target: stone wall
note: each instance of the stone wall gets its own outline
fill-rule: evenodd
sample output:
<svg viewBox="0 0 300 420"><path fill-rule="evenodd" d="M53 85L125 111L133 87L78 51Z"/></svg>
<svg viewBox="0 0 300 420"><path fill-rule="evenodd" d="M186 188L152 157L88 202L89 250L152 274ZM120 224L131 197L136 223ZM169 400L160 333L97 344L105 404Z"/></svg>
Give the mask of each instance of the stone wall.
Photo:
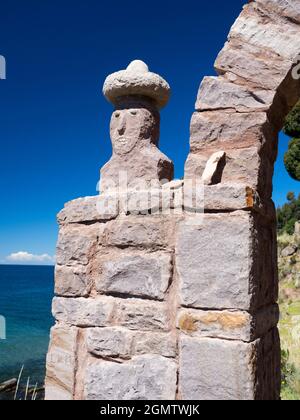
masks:
<svg viewBox="0 0 300 420"><path fill-rule="evenodd" d="M280 343L277 329L278 315L277 297L278 292L275 208L271 201L273 168L277 152L277 135L285 116L300 96L300 83L291 75L295 60L300 51L300 0L258 0L249 2L233 26L227 43L217 58L216 65L219 77L206 77L201 84L191 124L191 151L186 164L185 179L141 191L131 190L127 195L106 190L98 197L88 197L68 203L59 215L60 231L57 252L56 280L53 313L57 323L52 330L47 362L46 399L127 400L155 399L277 400L280 393ZM194 195L190 180L199 184L204 197L202 213L186 204L185 197ZM143 172L144 161L130 166L130 155L126 154L126 166L131 172L130 179L134 181L139 172L148 176L154 166ZM171 162L164 157L156 162L166 161L167 174L171 175ZM113 158L122 166L119 154ZM149 153L148 145L140 153ZM212 172L208 179L202 175ZM126 105L124 113L131 109ZM144 103L138 108L146 109Z"/></svg>

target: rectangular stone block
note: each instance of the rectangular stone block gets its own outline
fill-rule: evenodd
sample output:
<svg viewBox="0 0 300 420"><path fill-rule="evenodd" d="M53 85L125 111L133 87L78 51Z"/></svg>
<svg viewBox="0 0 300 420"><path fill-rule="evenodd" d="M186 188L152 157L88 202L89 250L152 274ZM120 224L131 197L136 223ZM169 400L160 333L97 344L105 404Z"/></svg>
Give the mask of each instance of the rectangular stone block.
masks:
<svg viewBox="0 0 300 420"><path fill-rule="evenodd" d="M161 189L155 188L150 188L143 190L129 190L125 193L121 193L119 197L120 203L120 210L122 214L129 215L148 215L149 213L154 214L158 212L161 206Z"/></svg>
<svg viewBox="0 0 300 420"><path fill-rule="evenodd" d="M85 378L85 400L118 400L122 401L127 400L175 400L176 395L177 373L177 367L175 361L156 355L136 356L129 362L120 364L113 362L101 362L97 361L91 362L86 371Z"/></svg>
<svg viewBox="0 0 300 420"><path fill-rule="evenodd" d="M192 186L192 192L189 191L190 183L186 183L184 187L185 194L192 195L199 194L199 196L203 195L203 207L205 211L221 211L249 209L253 209L259 211L261 210L261 201L258 194L251 188L244 184L224 183L217 184L215 185L205 186L200 183L197 187ZM200 202L193 199L193 202Z"/></svg>
<svg viewBox="0 0 300 420"><path fill-rule="evenodd" d="M66 324L82 327L91 327L96 326L103 327L109 325L113 315L114 307L114 302L113 298L102 299L82 298L69 298L57 297L53 299L52 312L55 319Z"/></svg>
<svg viewBox="0 0 300 420"><path fill-rule="evenodd" d="M231 113L222 111L217 111L195 112L192 117L190 130L191 134L190 139L191 153L201 154L202 151L210 155L221 150L228 152L229 150L244 149L255 147L258 152L264 152L268 154L269 158L274 154L274 135L273 130L268 120L267 114L263 112L251 113Z"/></svg>
<svg viewBox="0 0 300 420"><path fill-rule="evenodd" d="M70 297L87 297L91 291L92 283L92 279L91 274L88 269L84 266L74 266L70 267L66 266L61 266L57 265L55 271L55 294L59 296Z"/></svg>
<svg viewBox="0 0 300 420"><path fill-rule="evenodd" d="M101 293L122 295L134 297L141 297L151 299L163 300L171 280L172 268L172 260L170 254L160 252L148 253L141 252L133 254L134 253L127 254L122 251L122 254L116 253L115 254L109 253L106 260L99 262L99 274L96 281L96 289Z"/></svg>
<svg viewBox="0 0 300 420"><path fill-rule="evenodd" d="M270 50L260 48L255 45L244 42L240 39L236 38L232 38L225 45L223 49L218 56L215 65L215 69L219 74L224 76L227 80L237 84L246 85L255 89L259 88L276 91L287 75L291 68L291 64L289 60L284 60L275 53Z"/></svg>
<svg viewBox="0 0 300 420"><path fill-rule="evenodd" d="M176 338L175 334L169 333L162 333L133 331L120 327L109 327L105 328L94 328L88 329L86 339L88 351L93 355L105 358L105 357L127 359L131 358L133 356L147 354L157 354L166 357L174 358L176 355Z"/></svg>
<svg viewBox="0 0 300 420"><path fill-rule="evenodd" d="M280 56L293 61L299 52L300 36L298 25L287 19L280 18L277 14L268 12L267 9L262 10L256 2L253 2L243 9L243 11L233 26L229 35L229 39L234 38L238 38L242 40L246 43L253 44L261 48L262 51L267 50L271 50ZM289 1L290 9L295 2L296 1L291 2ZM275 4L273 7L276 9Z"/></svg>
<svg viewBox="0 0 300 420"><path fill-rule="evenodd" d="M224 78L220 76L218 77L209 76L204 78L199 89L198 95L195 107L196 111L224 110L243 113L252 112L267 111L272 104L275 96L275 91L271 91L258 89L253 92L247 87L229 82Z"/></svg>
<svg viewBox="0 0 300 420"><path fill-rule="evenodd" d="M152 331L166 331L170 330L170 322L167 305L161 302L153 302L140 299L120 299L107 296L103 296L95 298L70 298L56 297L53 301L53 316L59 321L71 325L82 327L97 327L120 326L126 327L133 330Z"/></svg>
<svg viewBox="0 0 300 420"><path fill-rule="evenodd" d="M224 148L226 153L226 160L224 168L221 175L221 183L235 183L245 184L258 192L262 199L271 199L272 189L273 165L266 154L260 155L255 147L242 149L228 149ZM197 179L201 179L208 160L211 156L210 152L204 151L196 154L194 153L189 154L188 158L185 165L185 180Z"/></svg>
<svg viewBox="0 0 300 420"><path fill-rule="evenodd" d="M132 330L149 331L170 331L171 327L171 323L167 303L146 301L139 299L120 299L116 302L115 325L120 325Z"/></svg>
<svg viewBox="0 0 300 420"><path fill-rule="evenodd" d="M259 399L272 400L278 400L280 393L280 364L278 356L280 349L277 332L272 330L267 336L252 343L245 343L238 341L223 340L211 338L198 338L182 337L180 348L179 390L181 398L185 400L255 400ZM191 370L191 360L193 365Z"/></svg>
<svg viewBox="0 0 300 420"><path fill-rule="evenodd" d="M51 333L50 345L47 357L47 366L45 390L45 400L72 400L73 398L75 384L76 364L76 350L78 333L78 329L74 327L68 327L56 326L52 328Z"/></svg>
<svg viewBox="0 0 300 420"><path fill-rule="evenodd" d="M207 309L234 309L249 310L277 302L277 292L276 288L277 276L275 271L274 252L271 241L272 235L272 227L260 225L258 229L260 217L254 213L240 211L227 214L205 214L201 225L191 225L188 220L179 225L176 249L176 266L179 279L181 302L182 306Z"/></svg>
<svg viewBox="0 0 300 420"><path fill-rule="evenodd" d="M177 324L178 329L183 333L192 337L205 337L218 338L232 340L240 340L246 342L251 342L264 335L273 328L276 327L279 319L279 310L277 305L272 305L257 311L254 315L245 311L232 310L216 311L187 309L183 309L178 313Z"/></svg>
<svg viewBox="0 0 300 420"><path fill-rule="evenodd" d="M168 248L172 243L173 231L172 224L168 217L154 216L131 216L125 217L125 216L108 224L106 228L106 243L109 245L121 247L143 247L152 248L159 247Z"/></svg>
<svg viewBox="0 0 300 420"><path fill-rule="evenodd" d="M64 226L60 229L56 255L56 263L59 265L73 266L74 265L88 265L97 250L97 246L103 233L103 224L97 224L85 226L76 224Z"/></svg>
<svg viewBox="0 0 300 420"><path fill-rule="evenodd" d="M114 195L100 195L96 196L80 198L66 203L64 208L58 215L58 222L62 225L72 223L87 223L105 221L111 220L117 217L119 212L119 201L118 196Z"/></svg>
<svg viewBox="0 0 300 420"><path fill-rule="evenodd" d="M293 21L300 23L300 5L299 0L292 0L294 1L288 0L256 0L257 3L265 8L266 8L276 13L281 16L283 16L289 18Z"/></svg>

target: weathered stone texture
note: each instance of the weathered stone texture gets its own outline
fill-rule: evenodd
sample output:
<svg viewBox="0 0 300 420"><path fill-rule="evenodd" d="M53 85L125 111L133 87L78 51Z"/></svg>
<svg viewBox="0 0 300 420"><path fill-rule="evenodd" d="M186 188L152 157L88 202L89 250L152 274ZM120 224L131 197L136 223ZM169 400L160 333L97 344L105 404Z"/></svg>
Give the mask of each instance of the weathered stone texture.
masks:
<svg viewBox="0 0 300 420"><path fill-rule="evenodd" d="M108 78L104 87L106 98L115 105L110 128L114 156L101 171L100 196L83 198L68 203L57 218L61 226L57 249L56 294L52 307L58 325L53 329L47 363L46 399L131 400L165 399L210 400L278 400L280 393L280 343L276 325L278 321L278 285L275 210L271 200L273 171L278 147L278 135L286 115L299 99L300 87L292 72L300 52L300 0L250 0L233 26L226 43L215 63L218 77L205 77L201 84L191 124L190 153L186 162L184 180L173 181L173 163L158 150L160 117L159 110L169 99L169 87L164 80L150 72L144 63L135 60L127 69Z"/></svg>
<svg viewBox="0 0 300 420"><path fill-rule="evenodd" d="M247 342L251 342L264 335L277 325L279 317L278 305L272 305L258 311L253 315L246 311L230 310L216 311L188 309L183 309L178 313L177 325L178 329L185 334L194 337L207 337L234 340L239 340Z"/></svg>
<svg viewBox="0 0 300 420"><path fill-rule="evenodd" d="M275 94L274 92L260 89L254 92L240 85L229 82L221 77L205 77L200 87L196 104L196 111L223 110L230 110L242 113L247 112L267 111L270 107L273 101Z"/></svg>
<svg viewBox="0 0 300 420"><path fill-rule="evenodd" d="M244 10L236 21L231 30L229 37L229 39L234 38L242 39L246 43L260 47L262 52L270 50L280 56L282 60L286 59L293 61L299 52L300 37L299 26L288 20L284 19L276 14L270 13L265 9L260 8L257 2L251 2ZM292 3L297 5L295 12L299 9L298 0L297 0Z"/></svg>
<svg viewBox="0 0 300 420"><path fill-rule="evenodd" d="M121 327L108 327L106 328L90 328L87 332L87 348L91 354L101 357L119 358L128 359L135 355L152 354L156 354L173 358L176 356L176 337L174 334L168 333L146 332L129 330Z"/></svg>
<svg viewBox="0 0 300 420"><path fill-rule="evenodd" d="M131 361L121 364L110 362L95 362L91 363L87 370L85 380L85 398L88 400L174 400L176 396L177 368L175 361L154 355L134 357Z"/></svg>
<svg viewBox="0 0 300 420"><path fill-rule="evenodd" d="M257 231L254 216L249 213L237 212L230 214L217 215L209 214L205 215L201 226L192 226L187 222L183 222L179 227L176 249L176 266L179 278L181 302L184 306L199 308L228 309L241 309L248 310L252 308L276 302L277 297L276 292L270 285L276 282L272 259L268 260L272 255L270 248L273 244L261 244L261 232ZM260 246L257 256L253 254L253 248L257 242ZM258 260L260 262L259 269L256 268Z"/></svg>
<svg viewBox="0 0 300 420"><path fill-rule="evenodd" d="M256 45L246 43L242 40L237 38L231 38L230 42L226 43L223 49L218 56L215 65L216 71L229 81L235 83L251 88L259 89L258 88L275 91L290 71L290 63L287 59L286 63L274 52L260 49Z"/></svg>
<svg viewBox="0 0 300 420"><path fill-rule="evenodd" d="M253 147L257 147L258 151L267 144L270 145L266 152L271 152L274 147L271 128L266 113L262 112L254 113L230 113L222 111L208 111L206 112L195 112L192 117L191 124L191 130L190 145L192 153L198 153L203 152L208 153L212 153L225 148L226 152L232 149L240 149ZM272 140L272 149L270 144Z"/></svg>
<svg viewBox="0 0 300 420"><path fill-rule="evenodd" d="M172 270L172 262L171 255L164 253L158 252L150 254L129 254L127 255L123 252L114 256L110 255L108 260L102 263L101 273L96 281L96 287L99 292L103 292L107 294L116 294L148 298L153 299L163 300L171 280Z"/></svg>
<svg viewBox="0 0 300 420"><path fill-rule="evenodd" d="M278 14L278 15L286 17L299 23L300 23L300 4L299 0L292 0L294 1L286 0L256 0L257 3L265 8L270 10Z"/></svg>
<svg viewBox="0 0 300 420"><path fill-rule="evenodd" d="M280 365L278 356L279 344L276 333L272 332L265 337L249 344L238 341L221 340L212 338L193 338L181 337L179 391L182 399L191 400L247 400L266 399L278 399L280 386L279 379ZM191 363L194 364L191 370ZM260 392L264 389L263 394Z"/></svg>
<svg viewBox="0 0 300 420"><path fill-rule="evenodd" d="M250 209L254 208L258 210L260 207L260 200L258 194L252 189L245 184L233 183L223 183L204 188L204 209L207 211L211 210L212 211L233 210Z"/></svg>
<svg viewBox="0 0 300 420"><path fill-rule="evenodd" d="M75 386L76 362L76 351L78 331L75 327L54 326L51 331L51 338L50 345L47 357L46 393L45 398L47 400L72 400Z"/></svg>
<svg viewBox="0 0 300 420"><path fill-rule="evenodd" d="M128 65L127 69L116 72L108 76L104 82L103 93L107 100L115 106L119 104L120 97L137 96L143 96L151 98L156 104L156 106L160 108L165 106L169 100L171 90L169 85L162 77L157 74L150 72L148 66L140 60L135 60Z"/></svg>
<svg viewBox="0 0 300 420"><path fill-rule="evenodd" d="M59 265L73 266L78 264L84 266L88 265L95 253L97 245L103 233L103 228L102 224L96 224L91 226L79 225L69 225L65 226L60 229L56 255L56 263Z"/></svg>
<svg viewBox="0 0 300 420"><path fill-rule="evenodd" d="M56 297L53 301L52 309L53 315L58 321L71 325L82 327L97 326L101 326L103 327L109 325L114 309L114 301L110 298L98 300L100 299L70 298Z"/></svg>
<svg viewBox="0 0 300 420"><path fill-rule="evenodd" d="M250 187L258 192L260 196L266 199L271 199L272 189L272 185L273 165L266 155L261 156L256 147L240 149L231 149L227 150L225 146L226 156L226 160L221 177L222 183L243 183ZM196 179L201 179L207 162L210 156L209 152L205 151L200 153L190 153L185 165L185 180Z"/></svg>
<svg viewBox="0 0 300 420"><path fill-rule="evenodd" d="M106 243L109 245L121 247L147 247L151 248L160 247L167 248L172 242L172 225L167 219L154 216L149 217L143 216L138 216L135 218L126 218L128 217L121 218L112 224L107 225L106 232Z"/></svg>
<svg viewBox="0 0 300 420"><path fill-rule="evenodd" d="M109 195L101 195L90 197L81 198L71 201L65 205L64 209L58 214L58 221L61 225L69 223L83 223L112 220L118 216L119 208L119 202L117 198L112 194Z"/></svg>
<svg viewBox="0 0 300 420"><path fill-rule="evenodd" d="M93 299L93 298L84 299L86 298L65 298L59 297L53 299L53 315L59 321L71 325L82 327L92 327L123 326L134 330L155 331L168 331L170 328L170 322L167 307L164 303L147 301L138 299L119 299L111 297L104 296Z"/></svg>
<svg viewBox="0 0 300 420"><path fill-rule="evenodd" d="M92 286L92 279L91 274L88 269L84 266L73 266L75 267L61 266L57 265L55 271L55 294L59 296L72 297L84 297L88 296L91 290Z"/></svg>
<svg viewBox="0 0 300 420"><path fill-rule="evenodd" d="M110 126L110 133L113 149L113 154L110 160L101 170L100 191L104 192L127 188L134 189L143 182L144 187L159 187L163 182L172 180L174 173L173 164L158 148L160 120L159 109L168 103L170 88L166 81L156 74L149 72L147 65L139 60L135 60L126 69L108 76L104 84L103 92L106 97L116 108L112 115Z"/></svg>

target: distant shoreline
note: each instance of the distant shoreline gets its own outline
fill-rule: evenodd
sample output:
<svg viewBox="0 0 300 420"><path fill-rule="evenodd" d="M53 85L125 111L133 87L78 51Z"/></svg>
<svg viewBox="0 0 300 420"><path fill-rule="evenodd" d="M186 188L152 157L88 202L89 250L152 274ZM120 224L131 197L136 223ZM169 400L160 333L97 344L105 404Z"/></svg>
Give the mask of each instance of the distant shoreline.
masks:
<svg viewBox="0 0 300 420"><path fill-rule="evenodd" d="M0 263L0 266L4 266L19 267L55 267L55 264L49 264L51 265L45 264L12 264Z"/></svg>

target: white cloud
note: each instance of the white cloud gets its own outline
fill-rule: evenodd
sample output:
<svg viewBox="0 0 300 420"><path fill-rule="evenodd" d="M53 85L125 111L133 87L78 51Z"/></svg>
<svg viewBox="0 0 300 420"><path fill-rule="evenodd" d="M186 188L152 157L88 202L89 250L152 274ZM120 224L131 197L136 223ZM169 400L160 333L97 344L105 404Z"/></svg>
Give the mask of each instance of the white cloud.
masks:
<svg viewBox="0 0 300 420"><path fill-rule="evenodd" d="M21 263L28 264L53 264L54 262L54 257L51 256L47 254L37 255L32 254L25 251L18 251L20 252L13 253L6 257L6 261L19 264Z"/></svg>

